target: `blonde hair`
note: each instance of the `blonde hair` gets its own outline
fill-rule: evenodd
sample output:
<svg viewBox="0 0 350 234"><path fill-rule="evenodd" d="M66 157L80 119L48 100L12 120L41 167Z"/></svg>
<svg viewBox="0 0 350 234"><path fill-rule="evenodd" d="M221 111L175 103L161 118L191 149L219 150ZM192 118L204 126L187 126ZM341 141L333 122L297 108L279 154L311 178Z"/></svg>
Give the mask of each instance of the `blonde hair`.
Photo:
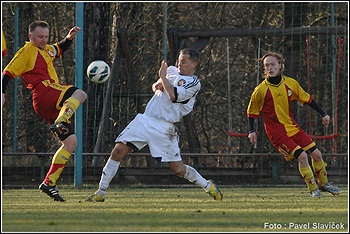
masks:
<svg viewBox="0 0 350 234"><path fill-rule="evenodd" d="M282 71L283 72L285 68L283 55L279 53L270 51L266 53L260 60L263 65L264 63L264 59L265 61L266 57L271 56L276 58L281 65L281 69L280 70L282 75ZM266 70L264 68L264 72L263 76L264 78L268 78L268 74Z"/></svg>

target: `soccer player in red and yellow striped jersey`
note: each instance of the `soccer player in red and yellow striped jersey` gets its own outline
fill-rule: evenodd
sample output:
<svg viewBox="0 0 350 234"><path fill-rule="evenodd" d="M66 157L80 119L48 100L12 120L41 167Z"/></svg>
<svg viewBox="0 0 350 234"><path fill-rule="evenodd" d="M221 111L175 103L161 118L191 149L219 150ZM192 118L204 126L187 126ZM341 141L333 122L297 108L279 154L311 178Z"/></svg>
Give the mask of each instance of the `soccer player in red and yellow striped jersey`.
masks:
<svg viewBox="0 0 350 234"><path fill-rule="evenodd" d="M254 120L259 117L261 112L263 117L265 132L274 147L283 154L285 159L289 161L295 158L298 160L299 171L304 180L307 185L310 196L317 197L321 196L320 190L329 192L336 196L343 191L337 187L329 183L322 155L315 143L300 127L294 118L291 109L291 102L296 100L303 104L308 104L322 116L322 123L328 127L330 120L330 116L323 110L319 106L309 93L305 92L298 82L293 78L283 75L284 65L283 56L275 52L267 52L261 59L264 69L264 80L253 90L247 110L247 114L249 123L249 133L248 137L251 143L255 145L257 137ZM315 181L313 172L309 164L308 157L309 153L311 157L313 170L316 174L317 182Z"/></svg>
<svg viewBox="0 0 350 234"><path fill-rule="evenodd" d="M6 87L9 82L17 77L21 77L26 87L32 91L32 100L34 111L50 125L50 130L61 140L62 145L54 155L52 161L51 166L43 182L39 187L40 190L48 195L55 201L65 201L58 193L56 189L56 183L65 166L76 147L77 141L70 119L77 109L87 98L87 94L82 90L72 85L60 84L54 65L54 59L59 58L68 49L80 28L76 26L70 29L66 37L59 42L50 45L48 44L49 34L49 26L47 22L43 21L34 21L29 26L29 41L21 48L16 53L12 59L3 71L2 82L2 104L4 106Z"/></svg>

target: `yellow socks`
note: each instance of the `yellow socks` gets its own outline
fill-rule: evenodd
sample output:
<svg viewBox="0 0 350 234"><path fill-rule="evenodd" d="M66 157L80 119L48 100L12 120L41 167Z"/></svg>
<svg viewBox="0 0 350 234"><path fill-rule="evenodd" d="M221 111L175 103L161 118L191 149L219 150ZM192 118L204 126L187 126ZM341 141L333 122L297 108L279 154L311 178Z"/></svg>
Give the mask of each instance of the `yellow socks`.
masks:
<svg viewBox="0 0 350 234"><path fill-rule="evenodd" d="M323 160L319 162L312 160L312 165L316 175L318 185L320 186L318 187L323 187L328 181L327 173L325 168L325 164Z"/></svg>
<svg viewBox="0 0 350 234"><path fill-rule="evenodd" d="M317 189L318 187L315 181L314 177L313 172L310 166L309 166L305 168L300 168L299 166L299 171L304 180L308 187L308 191L310 192Z"/></svg>
<svg viewBox="0 0 350 234"><path fill-rule="evenodd" d="M56 120L55 119L55 123L64 122L70 123L69 122L69 120L79 106L80 105L80 101L78 99L74 97L69 97L64 103Z"/></svg>
<svg viewBox="0 0 350 234"><path fill-rule="evenodd" d="M60 148L55 154L52 160L52 163L50 168L46 176L44 181L45 183L46 184L50 186L55 186L56 184L56 182L61 174L71 155L70 153L62 148Z"/></svg>

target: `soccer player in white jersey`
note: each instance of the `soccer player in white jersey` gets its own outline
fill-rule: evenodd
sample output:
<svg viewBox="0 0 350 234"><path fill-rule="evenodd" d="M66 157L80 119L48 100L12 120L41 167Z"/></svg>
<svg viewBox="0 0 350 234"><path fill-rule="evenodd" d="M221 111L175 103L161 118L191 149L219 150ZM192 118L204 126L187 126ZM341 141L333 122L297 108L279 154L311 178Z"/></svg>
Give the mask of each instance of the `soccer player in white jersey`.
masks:
<svg viewBox="0 0 350 234"><path fill-rule="evenodd" d="M170 168L176 175L184 178L204 189L214 200L222 200L223 195L212 180L207 180L200 175L195 168L183 163L181 156L175 123L179 122L183 117L192 111L195 101L196 96L200 90L201 86L200 80L194 73L199 64L200 54L195 50L187 48L180 51L178 59L178 66L168 66L166 62L162 60L159 72L159 80L152 85L154 95L147 104L144 113L139 113L126 127L115 140L116 143L107 162L104 166L97 191L84 201L101 202L105 201L105 194L110 182L117 172L121 162L128 153L137 151L148 145L149 147L151 156L163 162L167 162Z"/></svg>

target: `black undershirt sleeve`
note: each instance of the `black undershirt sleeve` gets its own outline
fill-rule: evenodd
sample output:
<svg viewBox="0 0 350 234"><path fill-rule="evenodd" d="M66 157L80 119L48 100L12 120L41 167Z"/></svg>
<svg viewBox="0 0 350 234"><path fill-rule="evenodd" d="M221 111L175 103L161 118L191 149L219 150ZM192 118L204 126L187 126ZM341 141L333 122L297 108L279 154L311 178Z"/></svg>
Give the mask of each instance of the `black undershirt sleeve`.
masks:
<svg viewBox="0 0 350 234"><path fill-rule="evenodd" d="M248 118L249 126L249 133L251 133L256 131L255 128L255 118Z"/></svg>
<svg viewBox="0 0 350 234"><path fill-rule="evenodd" d="M62 39L59 43L58 41L58 44L60 47L62 51L62 53L66 51L68 49L72 42L72 40L70 40L65 37L66 38Z"/></svg>
<svg viewBox="0 0 350 234"><path fill-rule="evenodd" d="M308 104L310 106L319 113L321 113L319 114L323 117L327 115L327 113L323 110L322 109L316 102L315 100L312 100L312 102Z"/></svg>

